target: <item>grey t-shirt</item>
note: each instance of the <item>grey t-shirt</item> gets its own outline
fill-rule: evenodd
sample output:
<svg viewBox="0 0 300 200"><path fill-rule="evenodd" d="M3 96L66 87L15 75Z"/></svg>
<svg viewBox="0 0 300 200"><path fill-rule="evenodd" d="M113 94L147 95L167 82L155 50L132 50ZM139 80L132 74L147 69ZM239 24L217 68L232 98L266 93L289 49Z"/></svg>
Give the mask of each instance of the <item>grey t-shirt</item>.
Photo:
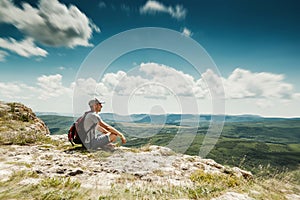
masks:
<svg viewBox="0 0 300 200"><path fill-rule="evenodd" d="M97 126L96 124L101 121L102 121L101 117L95 112L91 112L87 114L84 121L84 129L87 134L87 139L86 137L85 143L87 143L89 142L91 138L95 137L96 129L97 131ZM88 134L89 129L93 126L94 126L90 131Z"/></svg>

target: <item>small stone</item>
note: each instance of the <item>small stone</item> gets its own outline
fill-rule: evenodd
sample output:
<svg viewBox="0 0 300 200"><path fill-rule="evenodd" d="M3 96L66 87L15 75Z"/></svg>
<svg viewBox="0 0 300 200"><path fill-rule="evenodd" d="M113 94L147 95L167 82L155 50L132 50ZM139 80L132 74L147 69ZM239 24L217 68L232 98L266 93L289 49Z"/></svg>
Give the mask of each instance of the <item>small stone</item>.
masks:
<svg viewBox="0 0 300 200"><path fill-rule="evenodd" d="M70 176L75 176L79 174L83 174L83 171L79 169L75 170L77 171L73 171L67 174Z"/></svg>
<svg viewBox="0 0 300 200"><path fill-rule="evenodd" d="M287 194L286 197L288 200L300 200L300 195L294 194Z"/></svg>
<svg viewBox="0 0 300 200"><path fill-rule="evenodd" d="M57 172L56 173L60 174L64 174L66 170L67 169L59 169L55 171Z"/></svg>
<svg viewBox="0 0 300 200"><path fill-rule="evenodd" d="M36 170L34 171L38 174L42 174L44 173L40 170Z"/></svg>

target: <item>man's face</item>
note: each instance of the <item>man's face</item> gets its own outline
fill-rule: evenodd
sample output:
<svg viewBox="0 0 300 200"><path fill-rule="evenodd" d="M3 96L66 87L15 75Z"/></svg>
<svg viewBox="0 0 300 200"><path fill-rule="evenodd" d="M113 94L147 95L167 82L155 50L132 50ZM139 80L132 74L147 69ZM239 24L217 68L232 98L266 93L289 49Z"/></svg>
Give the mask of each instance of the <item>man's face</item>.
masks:
<svg viewBox="0 0 300 200"><path fill-rule="evenodd" d="M100 103L96 103L94 106L94 111L96 112L100 112L102 108L102 104Z"/></svg>

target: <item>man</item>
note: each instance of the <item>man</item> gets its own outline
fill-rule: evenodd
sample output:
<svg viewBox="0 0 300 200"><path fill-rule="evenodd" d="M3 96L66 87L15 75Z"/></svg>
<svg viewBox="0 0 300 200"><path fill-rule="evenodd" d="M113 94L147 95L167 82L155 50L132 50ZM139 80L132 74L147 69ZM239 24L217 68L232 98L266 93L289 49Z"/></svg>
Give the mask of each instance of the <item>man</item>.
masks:
<svg viewBox="0 0 300 200"><path fill-rule="evenodd" d="M109 148L113 147L113 142L117 141L117 137L120 137L121 140L124 145L126 143L126 139L123 134L114 128L103 121L99 115L99 111L100 112L102 108L102 104L106 103L102 101L100 101L96 98L89 102L89 107L90 105L91 111L86 116L84 122L84 129L87 135L84 142L87 148L97 149L98 147L105 148ZM102 134L97 135L97 131L98 131Z"/></svg>

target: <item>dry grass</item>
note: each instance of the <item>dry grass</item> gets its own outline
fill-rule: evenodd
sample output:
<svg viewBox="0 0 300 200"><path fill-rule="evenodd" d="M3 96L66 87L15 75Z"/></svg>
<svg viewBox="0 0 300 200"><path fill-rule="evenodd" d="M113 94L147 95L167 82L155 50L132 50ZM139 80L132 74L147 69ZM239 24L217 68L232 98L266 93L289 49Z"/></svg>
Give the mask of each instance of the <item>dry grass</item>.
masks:
<svg viewBox="0 0 300 200"><path fill-rule="evenodd" d="M10 177L8 181L4 182L0 182L0 199L40 199L59 200L64 199L68 200L69 199L85 199L86 195L90 195L90 191L84 189L80 189L80 182L76 181L73 181L69 178L49 178L41 177L37 173L29 171L18 171L13 173ZM29 178L34 178L40 181L36 184L26 184L28 185L19 184L21 181Z"/></svg>

